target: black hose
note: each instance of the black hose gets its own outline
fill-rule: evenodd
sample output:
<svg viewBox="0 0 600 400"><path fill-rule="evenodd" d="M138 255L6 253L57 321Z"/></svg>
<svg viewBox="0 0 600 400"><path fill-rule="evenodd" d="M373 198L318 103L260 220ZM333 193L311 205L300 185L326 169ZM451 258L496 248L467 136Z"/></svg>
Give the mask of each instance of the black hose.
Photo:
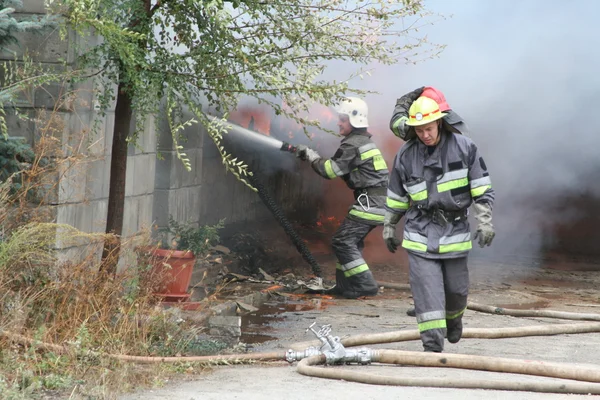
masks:
<svg viewBox="0 0 600 400"><path fill-rule="evenodd" d="M317 277L321 277L322 272L320 267L305 243L294 229L292 225L284 214L282 210L269 193L261 182L257 179L256 175L248 175L247 178L250 183L257 189L259 197L282 227L295 246L298 251L306 262L311 266L313 272Z"/></svg>

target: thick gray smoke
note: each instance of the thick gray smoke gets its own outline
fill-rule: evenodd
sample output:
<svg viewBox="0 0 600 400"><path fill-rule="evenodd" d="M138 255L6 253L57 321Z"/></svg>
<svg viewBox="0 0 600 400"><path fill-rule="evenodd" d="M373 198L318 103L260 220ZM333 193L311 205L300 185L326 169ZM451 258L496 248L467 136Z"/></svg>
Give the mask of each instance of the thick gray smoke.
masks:
<svg viewBox="0 0 600 400"><path fill-rule="evenodd" d="M389 130L388 124L397 97L419 86L434 86L443 91L449 103L467 122L489 168L497 196L494 214L497 236L492 248L474 250L473 255L508 260L514 255L519 259L537 259L545 252L558 250L573 255L600 256L600 247L595 244L599 224L600 188L594 179L599 175L600 115L596 110L600 89L600 54L597 50L600 43L600 2L593 0L574 0L569 2L553 0L489 0L429 0L425 5L431 10L452 17L421 29L431 42L448 45L439 57L416 65L374 66L374 74L352 84L364 89L376 90L381 94L366 96L370 111L370 129L385 153L395 152L398 143ZM340 138L319 134L313 143L298 135L289 142L319 145L324 156L331 156ZM277 168L297 168L297 162L287 155L278 155ZM345 67L336 64L335 75L339 79ZM348 73L356 69L348 65ZM335 129L335 122L328 127Z"/></svg>
<svg viewBox="0 0 600 400"><path fill-rule="evenodd" d="M590 218L598 219L595 214L600 206L600 187L594 179L600 171L599 142L600 113L596 111L600 89L600 54L597 50L600 43L600 2L579 0L569 2L548 0L502 1L456 0L436 0L426 2L427 8L453 17L426 28L429 40L448 45L440 57L420 64L389 67L378 66L374 75L360 82L361 87L376 90L382 94L367 97L371 112L371 124L382 127L377 131L390 135L387 125L397 97L419 86L430 85L442 90L452 108L465 118L472 131L472 137L480 148L487 162L497 194L494 217L499 236L492 249L476 250L474 255L499 256L513 255L538 257L541 248L569 238L556 238L552 227L557 224L564 226ZM599 253L598 247L576 246L580 252ZM584 201L588 208L581 208L581 196L591 197L592 201Z"/></svg>

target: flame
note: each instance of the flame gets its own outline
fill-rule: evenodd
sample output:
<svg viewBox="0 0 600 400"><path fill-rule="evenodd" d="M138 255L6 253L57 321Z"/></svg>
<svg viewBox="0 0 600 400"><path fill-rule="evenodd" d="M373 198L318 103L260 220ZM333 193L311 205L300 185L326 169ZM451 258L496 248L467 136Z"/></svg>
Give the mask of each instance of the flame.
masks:
<svg viewBox="0 0 600 400"><path fill-rule="evenodd" d="M235 110L230 113L230 120L235 123L241 126L246 127L251 130L270 136L271 134L271 118L267 110L258 108L248 107L242 107Z"/></svg>

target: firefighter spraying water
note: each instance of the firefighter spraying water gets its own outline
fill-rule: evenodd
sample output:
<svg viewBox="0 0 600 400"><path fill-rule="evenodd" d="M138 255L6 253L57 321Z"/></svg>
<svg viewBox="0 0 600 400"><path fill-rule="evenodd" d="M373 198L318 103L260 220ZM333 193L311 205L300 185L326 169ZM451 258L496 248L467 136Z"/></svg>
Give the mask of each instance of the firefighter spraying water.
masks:
<svg viewBox="0 0 600 400"><path fill-rule="evenodd" d="M385 212L384 208L389 174L387 166L380 151L373 142L368 131L368 106L363 100L353 97L348 97L342 101L336 109L339 116L339 133L344 137L338 150L330 159L323 158L314 150L303 145L298 146L297 155L303 160L308 161L315 172L326 179L342 178L350 189L354 191L354 202L349 208L348 214L332 238L332 247L338 261L336 268L336 286L327 293L341 295L347 298L377 295L378 286L362 254L365 237L377 226L382 225Z"/></svg>

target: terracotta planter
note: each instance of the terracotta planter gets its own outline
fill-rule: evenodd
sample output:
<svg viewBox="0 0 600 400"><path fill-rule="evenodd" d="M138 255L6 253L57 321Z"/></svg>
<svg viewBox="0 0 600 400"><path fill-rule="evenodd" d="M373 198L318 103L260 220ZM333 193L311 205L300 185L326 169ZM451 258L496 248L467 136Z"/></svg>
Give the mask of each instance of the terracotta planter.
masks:
<svg viewBox="0 0 600 400"><path fill-rule="evenodd" d="M152 264L152 275L162 277L156 294L164 298L163 301L186 301L190 296L188 291L196 259L194 255L191 251L183 251L154 248L146 248L141 251L149 256Z"/></svg>

